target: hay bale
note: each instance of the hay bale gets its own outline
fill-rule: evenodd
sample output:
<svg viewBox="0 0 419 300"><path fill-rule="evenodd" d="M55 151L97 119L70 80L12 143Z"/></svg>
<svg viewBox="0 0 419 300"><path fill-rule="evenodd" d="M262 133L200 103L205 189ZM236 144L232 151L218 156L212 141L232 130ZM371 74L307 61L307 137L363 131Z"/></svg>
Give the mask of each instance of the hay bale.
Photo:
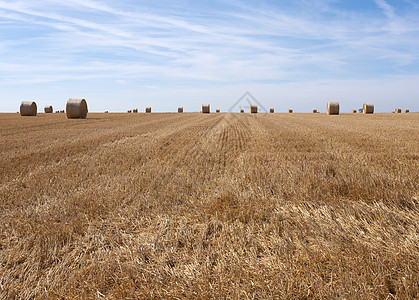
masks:
<svg viewBox="0 0 419 300"><path fill-rule="evenodd" d="M396 108L395 111L395 113L400 113L403 111L399 108Z"/></svg>
<svg viewBox="0 0 419 300"><path fill-rule="evenodd" d="M35 102L31 101L22 101L20 107L20 112L21 116L36 116L37 114L37 106Z"/></svg>
<svg viewBox="0 0 419 300"><path fill-rule="evenodd" d="M313 109L312 112L313 113L317 113L317 109Z"/></svg>
<svg viewBox="0 0 419 300"><path fill-rule="evenodd" d="M210 104L203 104L202 107L202 113L210 113Z"/></svg>
<svg viewBox="0 0 419 300"><path fill-rule="evenodd" d="M339 102L335 101L328 101L327 104L327 114L330 115L339 115Z"/></svg>
<svg viewBox="0 0 419 300"><path fill-rule="evenodd" d="M216 109L216 113L220 113L220 109Z"/></svg>
<svg viewBox="0 0 419 300"><path fill-rule="evenodd" d="M103 112L106 113L110 113L107 111Z"/></svg>
<svg viewBox="0 0 419 300"><path fill-rule="evenodd" d="M292 109L288 109L288 113L293 113L293 110Z"/></svg>
<svg viewBox="0 0 419 300"><path fill-rule="evenodd" d="M241 108L240 113L244 113L244 110L242 109Z"/></svg>
<svg viewBox="0 0 419 300"><path fill-rule="evenodd" d="M374 104L372 103L364 103L363 106L363 114L373 114L374 112Z"/></svg>
<svg viewBox="0 0 419 300"><path fill-rule="evenodd" d="M146 112L147 113L151 113L151 107L146 107L145 113Z"/></svg>
<svg viewBox="0 0 419 300"><path fill-rule="evenodd" d="M47 113L53 113L53 107L51 106L45 106L44 108L44 112Z"/></svg>
<svg viewBox="0 0 419 300"><path fill-rule="evenodd" d="M253 113L257 113L258 112L258 108L257 105L250 105L250 112Z"/></svg>
<svg viewBox="0 0 419 300"><path fill-rule="evenodd" d="M178 107L178 113L183 113L183 107Z"/></svg>
<svg viewBox="0 0 419 300"><path fill-rule="evenodd" d="M131 111L134 113L138 113L138 109L136 108Z"/></svg>
<svg viewBox="0 0 419 300"><path fill-rule="evenodd" d="M272 113L274 113L274 108L270 108L269 112Z"/></svg>
<svg viewBox="0 0 419 300"><path fill-rule="evenodd" d="M63 110L61 110L60 113L65 113L65 111Z"/></svg>
<svg viewBox="0 0 419 300"><path fill-rule="evenodd" d="M405 113L409 113L410 112L409 109L405 109L404 112Z"/></svg>
<svg viewBox="0 0 419 300"><path fill-rule="evenodd" d="M354 109L353 108L352 113L357 113L357 111L358 110Z"/></svg>
<svg viewBox="0 0 419 300"><path fill-rule="evenodd" d="M87 115L88 111L87 103L85 99L77 99L69 98L69 99L66 106L67 118L72 119L78 119L80 118L85 119Z"/></svg>
<svg viewBox="0 0 419 300"><path fill-rule="evenodd" d="M127 113L132 113L132 111L130 110L128 110Z"/></svg>

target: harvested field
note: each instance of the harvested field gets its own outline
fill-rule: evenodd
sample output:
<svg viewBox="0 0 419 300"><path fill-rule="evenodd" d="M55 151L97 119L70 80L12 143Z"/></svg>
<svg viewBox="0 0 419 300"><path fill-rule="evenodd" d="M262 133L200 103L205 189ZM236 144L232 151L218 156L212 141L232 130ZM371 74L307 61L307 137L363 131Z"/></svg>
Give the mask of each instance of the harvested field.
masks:
<svg viewBox="0 0 419 300"><path fill-rule="evenodd" d="M126 114L89 114L87 119L68 119L62 114L42 114L35 118L25 118L15 114L0 114L0 299L15 298L190 298L366 298L419 298L419 114L342 114L333 118L324 114Z"/></svg>

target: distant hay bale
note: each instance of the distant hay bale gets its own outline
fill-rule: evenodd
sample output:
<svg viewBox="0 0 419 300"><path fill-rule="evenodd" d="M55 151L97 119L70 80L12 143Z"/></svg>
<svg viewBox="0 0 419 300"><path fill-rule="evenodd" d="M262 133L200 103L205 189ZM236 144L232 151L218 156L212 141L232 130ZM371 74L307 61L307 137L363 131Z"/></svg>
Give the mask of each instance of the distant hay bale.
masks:
<svg viewBox="0 0 419 300"><path fill-rule="evenodd" d="M128 110L127 113L132 113L132 111L130 110Z"/></svg>
<svg viewBox="0 0 419 300"><path fill-rule="evenodd" d="M183 113L183 107L178 107L178 113Z"/></svg>
<svg viewBox="0 0 419 300"><path fill-rule="evenodd" d="M37 106L35 102L31 101L22 101L20 107L20 112L21 116L36 116L37 114Z"/></svg>
<svg viewBox="0 0 419 300"><path fill-rule="evenodd" d="M339 102L335 101L328 101L327 104L327 114L330 115L339 115Z"/></svg>
<svg viewBox="0 0 419 300"><path fill-rule="evenodd" d="M240 113L244 113L244 110L242 109L241 108Z"/></svg>
<svg viewBox="0 0 419 300"><path fill-rule="evenodd" d="M270 108L270 112L269 110L270 113L274 113L274 108Z"/></svg>
<svg viewBox="0 0 419 300"><path fill-rule="evenodd" d="M210 113L210 104L203 104L202 107L202 113Z"/></svg>
<svg viewBox="0 0 419 300"><path fill-rule="evenodd" d="M293 110L292 109L288 109L288 113L293 113Z"/></svg>
<svg viewBox="0 0 419 300"><path fill-rule="evenodd" d="M374 104L372 103L364 103L363 106L363 114L373 114L374 112Z"/></svg>
<svg viewBox="0 0 419 300"><path fill-rule="evenodd" d="M253 113L257 113L258 112L258 108L257 105L250 105L250 112Z"/></svg>
<svg viewBox="0 0 419 300"><path fill-rule="evenodd" d="M396 108L395 111L395 113L400 113L403 111L399 108Z"/></svg>
<svg viewBox="0 0 419 300"><path fill-rule="evenodd" d="M220 113L220 109L216 109L216 113Z"/></svg>
<svg viewBox="0 0 419 300"><path fill-rule="evenodd" d="M53 107L51 106L45 106L44 108L44 112L47 113L53 113Z"/></svg>
<svg viewBox="0 0 419 300"><path fill-rule="evenodd" d="M351 113L357 113L357 110L355 109L351 111L353 112Z"/></svg>
<svg viewBox="0 0 419 300"><path fill-rule="evenodd" d="M146 112L147 113L151 113L151 107L146 107L145 113Z"/></svg>
<svg viewBox="0 0 419 300"><path fill-rule="evenodd" d="M312 112L313 113L317 113L317 109L313 109Z"/></svg>
<svg viewBox="0 0 419 300"><path fill-rule="evenodd" d="M110 113L107 111L103 112L106 113Z"/></svg>
<svg viewBox="0 0 419 300"><path fill-rule="evenodd" d="M56 111L54 112L56 113L60 113L60 111L58 110Z"/></svg>
<svg viewBox="0 0 419 300"><path fill-rule="evenodd" d="M405 109L404 112L405 113L409 113L410 112L409 109Z"/></svg>
<svg viewBox="0 0 419 300"><path fill-rule="evenodd" d="M135 113L138 113L138 109L136 108L132 110L134 114Z"/></svg>
<svg viewBox="0 0 419 300"><path fill-rule="evenodd" d="M61 110L60 113L65 113L65 111L63 110Z"/></svg>
<svg viewBox="0 0 419 300"><path fill-rule="evenodd" d="M67 118L72 119L85 119L87 115L88 111L87 103L85 99L75 99L71 98L67 101L66 110L67 114Z"/></svg>

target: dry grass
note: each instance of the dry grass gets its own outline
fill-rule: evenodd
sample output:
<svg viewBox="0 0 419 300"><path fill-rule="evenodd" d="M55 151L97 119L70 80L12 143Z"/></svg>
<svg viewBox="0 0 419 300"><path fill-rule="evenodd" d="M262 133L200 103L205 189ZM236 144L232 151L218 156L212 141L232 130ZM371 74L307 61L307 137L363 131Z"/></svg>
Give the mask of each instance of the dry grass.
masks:
<svg viewBox="0 0 419 300"><path fill-rule="evenodd" d="M15 298L109 298L352 298L356 299L419 298L419 141L418 114L342 114L334 119L322 114L211 114L207 116L192 114L90 114L86 120L71 120L60 114L43 114L35 118L23 118L16 114L0 114L0 299Z"/></svg>

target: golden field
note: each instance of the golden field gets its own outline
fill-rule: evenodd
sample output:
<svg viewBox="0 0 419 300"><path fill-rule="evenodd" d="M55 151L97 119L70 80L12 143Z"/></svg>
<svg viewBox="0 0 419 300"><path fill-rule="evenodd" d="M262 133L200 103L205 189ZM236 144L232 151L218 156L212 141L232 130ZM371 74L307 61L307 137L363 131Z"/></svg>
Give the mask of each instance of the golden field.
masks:
<svg viewBox="0 0 419 300"><path fill-rule="evenodd" d="M414 299L419 297L419 114L343 114L336 116L321 114L152 114L89 114L86 120L67 120L65 114L40 114L36 117L21 117L17 114L0 114L0 299L155 298L282 298Z"/></svg>

